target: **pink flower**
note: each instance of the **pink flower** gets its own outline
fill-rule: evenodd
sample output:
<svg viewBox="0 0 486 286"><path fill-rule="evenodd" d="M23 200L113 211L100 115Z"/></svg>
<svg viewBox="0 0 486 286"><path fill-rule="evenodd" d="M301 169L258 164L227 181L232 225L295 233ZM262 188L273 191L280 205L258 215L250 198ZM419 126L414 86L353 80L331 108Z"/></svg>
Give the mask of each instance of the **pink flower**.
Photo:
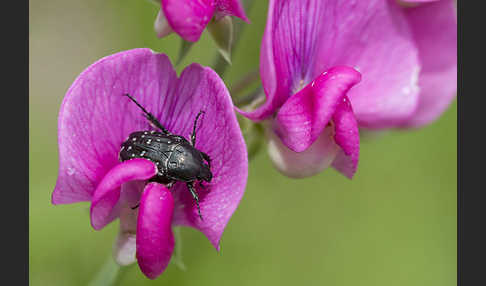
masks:
<svg viewBox="0 0 486 286"><path fill-rule="evenodd" d="M116 262L125 265L134 262L136 257L141 271L152 280L162 273L169 263L174 247L174 240L171 227L179 225L192 227L201 231L219 251L220 238L225 227L243 195L247 178L247 158L246 147L234 113L231 98L223 82L213 70L194 64L187 67L178 78L167 56L163 54L157 54L148 49L134 49L103 58L86 69L75 81L66 94L59 115L59 154L60 162L58 180L52 196L52 204L66 204L85 201L91 201L91 225L98 231L116 218L120 217L120 232L115 253ZM211 158L212 181L203 187L196 185L203 221L199 217L194 200L184 183L178 182L169 189L162 184L146 182L157 174L157 166L151 161L141 158L131 159L120 163L118 157L122 144L133 131L160 131L151 125L136 105L123 94L131 94L172 133L187 137L191 134L195 117L201 109L206 112L197 123L195 148L208 154Z"/></svg>
<svg viewBox="0 0 486 286"><path fill-rule="evenodd" d="M235 16L247 22L249 22L246 16L242 5L239 0L161 0L161 9L158 14L154 26L157 33L158 37L163 37L174 31L186 41L194 42L198 41L203 31L214 16L218 20L226 15Z"/></svg>
<svg viewBox="0 0 486 286"><path fill-rule="evenodd" d="M396 1L374 0L367 1L289 0L270 0L267 23L261 47L260 62L260 73L266 97L266 102L255 110L241 113L255 121L266 120L270 141L269 148L270 156L278 169L288 176L303 177L315 174L331 165L350 179L356 171L359 155L359 139L358 126L374 129L423 125L436 118L452 100L455 92L456 54L456 35L453 2L446 0L423 4L413 8L402 7Z"/></svg>

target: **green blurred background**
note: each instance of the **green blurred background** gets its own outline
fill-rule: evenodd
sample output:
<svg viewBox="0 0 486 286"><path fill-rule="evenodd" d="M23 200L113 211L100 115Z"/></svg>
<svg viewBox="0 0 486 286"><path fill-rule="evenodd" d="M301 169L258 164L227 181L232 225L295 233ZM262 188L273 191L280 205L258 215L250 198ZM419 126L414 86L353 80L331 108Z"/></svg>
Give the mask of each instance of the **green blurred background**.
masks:
<svg viewBox="0 0 486 286"><path fill-rule="evenodd" d="M266 152L261 152L250 164L248 186L240 205L228 225L222 239L222 251L218 254L202 234L192 229L182 229L183 246L182 253L187 270L183 271L171 264L163 275L153 281L144 277L136 266L128 268L120 285L412 285L456 285L456 264L457 106L455 101L438 121L420 130L384 133L372 138L363 138L358 172L352 182L332 169L311 178L299 180L288 179L273 169ZM152 24L159 9L146 0L45 0L30 0L30 70L29 79L30 99L29 122L30 126L29 263L31 285L86 285L100 268L110 253L118 227L117 221L100 231L91 229L88 215L89 203L55 206L51 205L50 198L57 176L57 115L63 96L73 81L82 70L101 57L127 49L143 47L166 53L175 61L180 43L175 34L163 40L155 38ZM256 1L249 17L252 23L244 30L240 44L233 57L233 63L224 80L229 87L240 77L258 67L259 45L263 33L268 1ZM212 64L215 51L206 31L177 70L194 61L207 65Z"/></svg>

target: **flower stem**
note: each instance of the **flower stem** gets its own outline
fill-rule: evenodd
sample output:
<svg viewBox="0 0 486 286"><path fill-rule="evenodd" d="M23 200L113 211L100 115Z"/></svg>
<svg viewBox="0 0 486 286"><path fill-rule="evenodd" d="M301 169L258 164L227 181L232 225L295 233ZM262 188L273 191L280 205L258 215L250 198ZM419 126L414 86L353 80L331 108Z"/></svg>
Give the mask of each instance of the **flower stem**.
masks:
<svg viewBox="0 0 486 286"><path fill-rule="evenodd" d="M92 286L105 286L118 285L120 280L122 276L126 271L130 267L128 266L122 267L116 263L111 255L110 255L100 270L96 275L92 281L87 285Z"/></svg>
<svg viewBox="0 0 486 286"><path fill-rule="evenodd" d="M180 227L174 227L173 230L175 241L175 247L171 261L171 263L173 263L180 269L184 271L186 270L186 266L183 262L182 255L182 237L180 231Z"/></svg>
<svg viewBox="0 0 486 286"><path fill-rule="evenodd" d="M228 64L226 60L222 57L219 51L216 53L216 57L212 65L214 70L216 71L221 78L223 78L225 73L228 66ZM234 27L235 31L235 35L233 40L233 44L231 50L231 54L233 55L242 33L246 24L242 21L239 21L235 23ZM244 8L247 15L249 15L250 12L253 5L253 0L244 0L243 3Z"/></svg>
<svg viewBox="0 0 486 286"><path fill-rule="evenodd" d="M259 75L259 71L260 70L256 69L245 75L234 84L231 86L230 91L231 96L234 98L240 93L246 89L250 85L260 79Z"/></svg>

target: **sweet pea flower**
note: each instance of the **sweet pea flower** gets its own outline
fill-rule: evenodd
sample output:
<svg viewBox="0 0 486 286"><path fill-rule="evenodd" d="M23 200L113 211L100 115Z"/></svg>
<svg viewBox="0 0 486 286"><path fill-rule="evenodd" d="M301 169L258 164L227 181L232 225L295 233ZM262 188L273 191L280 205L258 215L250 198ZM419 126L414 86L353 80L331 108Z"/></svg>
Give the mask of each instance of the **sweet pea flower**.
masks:
<svg viewBox="0 0 486 286"><path fill-rule="evenodd" d="M270 0L267 21L261 46L260 63L260 74L266 101L254 110L239 111L245 116L255 121L264 121L269 139L269 154L277 169L291 177L306 177L319 173L330 165L351 179L356 171L359 157L359 128L378 129L426 124L438 116L454 97L456 64L456 36L454 10L452 1L446 0L419 5L413 8L405 8L395 1L381 0L360 1L356 0L337 1L321 0Z"/></svg>
<svg viewBox="0 0 486 286"><path fill-rule="evenodd" d="M149 279L154 279L164 271L170 261L174 247L173 226L188 226L201 231L217 250L224 229L243 196L246 183L248 166L246 148L234 111L229 93L223 82L212 69L195 64L187 66L178 78L166 54L155 54L149 49L135 49L114 54L97 61L80 74L69 89L62 104L59 115L59 173L52 199L52 204L67 204L86 201L91 202L90 217L92 227L98 231L115 219L120 217L120 231L114 249L114 258L120 265L127 265L137 260L141 270ZM151 125L134 103L123 94L130 94L159 120L161 124L171 132L188 138L192 132L194 120L200 109L206 112L197 123L195 147L211 156L211 170L213 177L210 183L204 182L204 187L196 184L200 208L204 220L200 220L194 200L184 183L178 181L170 189L165 185L147 181L157 174L157 168L154 162L139 157L119 163L120 146L133 131L161 131Z"/></svg>
<svg viewBox="0 0 486 286"><path fill-rule="evenodd" d="M197 42L203 31L214 16L217 21L225 16L234 16L239 18L246 22L249 22L242 5L239 0L200 0L196 1L192 0L160 0L161 8L155 20L154 27L158 37L163 37L173 32L177 33L183 39L190 42Z"/></svg>

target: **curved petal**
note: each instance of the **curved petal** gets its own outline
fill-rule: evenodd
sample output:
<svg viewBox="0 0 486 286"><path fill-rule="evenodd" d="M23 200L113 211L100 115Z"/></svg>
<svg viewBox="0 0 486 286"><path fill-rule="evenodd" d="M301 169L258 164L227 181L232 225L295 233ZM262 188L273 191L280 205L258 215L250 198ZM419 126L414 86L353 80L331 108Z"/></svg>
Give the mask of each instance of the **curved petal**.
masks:
<svg viewBox="0 0 486 286"><path fill-rule="evenodd" d="M283 174L289 177L296 178L303 178L315 175L332 165L337 170L346 176L351 179L356 171L359 157L359 134L357 122L354 116L349 100L345 95L338 104L335 111L332 116L332 120L319 135L315 142L302 152L295 152L286 147L273 131L266 132L269 140L268 147L269 155L275 167Z"/></svg>
<svg viewBox="0 0 486 286"><path fill-rule="evenodd" d="M453 0L443 0L435 3L425 4L418 7L405 9L407 17L413 32L415 40L419 49L419 55L422 67L419 77L420 94L419 103L417 109L410 119L404 125L409 126L417 127L428 123L434 120L442 114L456 96L457 86L457 29L456 14Z"/></svg>
<svg viewBox="0 0 486 286"><path fill-rule="evenodd" d="M285 145L292 150L296 152L301 152L307 149L316 140L327 125L349 89L360 81L361 77L360 73L349 67L333 67L319 76L308 85L288 99L278 112L275 122L275 131Z"/></svg>
<svg viewBox="0 0 486 286"><path fill-rule="evenodd" d="M340 148L340 150L332 164L334 168L346 176L350 179L352 178L357 169L360 147L360 136L357 122L348 98L345 96L333 115L332 120L335 126L335 132L334 139L336 143Z"/></svg>
<svg viewBox="0 0 486 286"><path fill-rule="evenodd" d="M94 192L90 209L90 213L91 223L94 229L100 230L110 222L110 214L120 198L120 187L125 183L136 180L145 180L149 179L157 174L157 168L155 164L149 160L137 158L120 163L109 171L102 180Z"/></svg>
<svg viewBox="0 0 486 286"><path fill-rule="evenodd" d="M174 217L175 224L193 227L203 232L215 247L219 250L219 241L223 231L231 216L236 209L243 195L246 184L248 169L247 153L245 143L234 112L231 98L227 89L223 82L215 72L209 68L205 68L197 64L192 64L182 72L177 86L174 91L177 96L169 97L162 107L161 120L170 131L190 138L195 118L199 111L204 110L205 114L199 119L196 131L196 148L201 151L207 153L211 158L212 181L203 188L196 184L196 189L200 198L200 207L204 222L199 218L196 206L192 197L185 184L179 183L173 186L177 206Z"/></svg>
<svg viewBox="0 0 486 286"><path fill-rule="evenodd" d="M167 56L160 54L155 54L149 49L135 49L108 56L98 61L89 67L79 75L66 94L59 113L58 134L59 158L59 173L55 189L52 196L52 203L57 204L71 203L90 200L92 193L101 180L109 170L119 163L118 156L121 144L131 132L152 129L137 107L127 98L122 95L127 93L136 96L138 101L150 110L159 110L164 98L171 94L172 85L176 83L176 75Z"/></svg>
<svg viewBox="0 0 486 286"><path fill-rule="evenodd" d="M174 207L174 200L170 190L158 183L150 183L145 188L140 201L139 212L137 222L136 249L136 257L141 270L149 279L154 279L160 275L168 265L172 255L174 247L174 238L171 227Z"/></svg>
<svg viewBox="0 0 486 286"><path fill-rule="evenodd" d="M237 17L248 23L250 23L250 22L246 15L242 4L240 0L215 0L216 5L216 9L219 15L217 16L220 18L226 16L224 15L229 15Z"/></svg>
<svg viewBox="0 0 486 286"><path fill-rule="evenodd" d="M410 116L415 109L418 101L418 92L417 81L420 67L416 49L410 29L400 7L389 1L376 0L362 1L296 0L292 1L270 0L267 24L261 50L260 69L263 86L268 100L259 108L252 112L241 112L251 120L261 120L269 117L289 98L318 75L333 66L349 66L354 67L363 74L363 81L348 94L360 124L372 128L395 126Z"/></svg>
<svg viewBox="0 0 486 286"><path fill-rule="evenodd" d="M198 41L203 31L213 16L215 9L215 0L201 0L197 1L189 0L161 0L161 7L169 24L173 30L185 40L187 41L194 42Z"/></svg>

